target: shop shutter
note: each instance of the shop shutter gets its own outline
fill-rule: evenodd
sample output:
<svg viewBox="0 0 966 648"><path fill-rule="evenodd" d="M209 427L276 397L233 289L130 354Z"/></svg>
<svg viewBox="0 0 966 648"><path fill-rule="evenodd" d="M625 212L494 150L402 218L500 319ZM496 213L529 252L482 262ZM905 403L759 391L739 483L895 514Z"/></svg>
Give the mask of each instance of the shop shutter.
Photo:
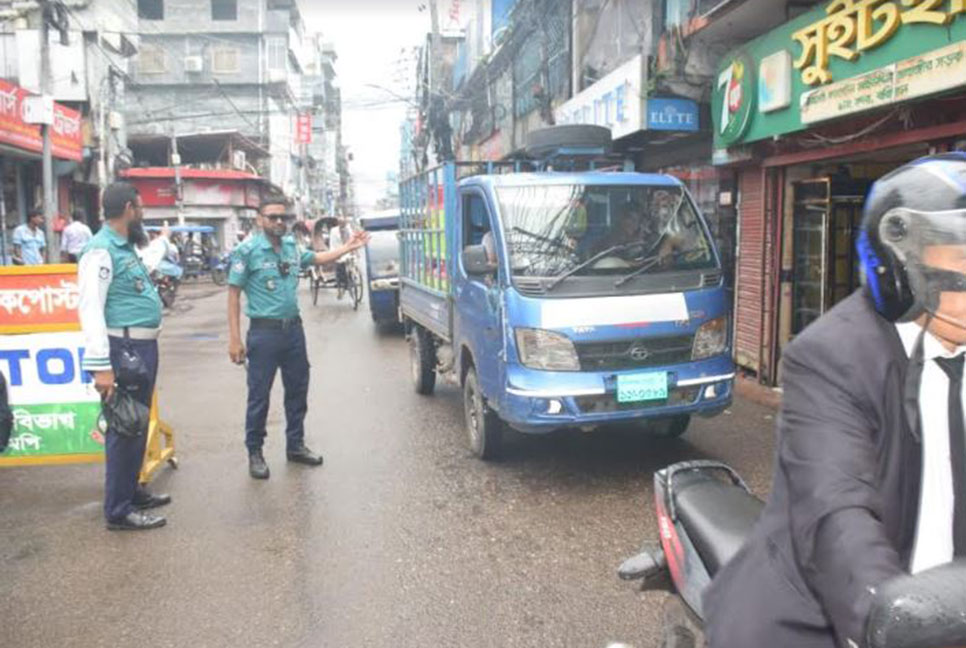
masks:
<svg viewBox="0 0 966 648"><path fill-rule="evenodd" d="M763 196L763 172L761 168L749 168L741 171L739 175L739 224L735 317L735 355L737 364L758 372L760 368L760 361L765 261L764 249L765 227Z"/></svg>

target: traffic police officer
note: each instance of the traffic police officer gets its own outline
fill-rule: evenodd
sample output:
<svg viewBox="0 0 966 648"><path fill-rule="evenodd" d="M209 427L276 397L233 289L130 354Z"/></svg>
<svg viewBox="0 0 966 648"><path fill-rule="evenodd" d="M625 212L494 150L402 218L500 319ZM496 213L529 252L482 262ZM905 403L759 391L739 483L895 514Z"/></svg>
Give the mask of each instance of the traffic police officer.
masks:
<svg viewBox="0 0 966 648"><path fill-rule="evenodd" d="M300 271L310 266L330 263L365 245L369 238L367 233L359 232L337 249L324 252L300 251L293 237L285 233L296 217L288 212L288 202L282 198L267 198L261 204L258 221L261 232L237 246L232 254L229 278L228 316L229 328L229 356L236 365L248 362L248 396L246 418L246 445L249 455L249 472L254 479L268 479L269 470L262 453L271 389L277 370L281 370L285 396L287 457L289 461L315 466L322 465L323 458L307 448L304 442L304 421L307 410L309 371L305 337L297 301L297 288ZM246 344L242 343L240 331L240 296L244 291L247 301L246 313L250 320Z"/></svg>
<svg viewBox="0 0 966 648"><path fill-rule="evenodd" d="M81 252L78 271L78 281L80 294L79 315L85 341L85 351L81 367L92 374L95 387L105 401L119 386L128 389L137 400L150 407L158 365L158 339L161 324L162 304L146 269L135 251L135 246L145 242L141 201L136 189L128 183L119 182L108 185L102 197L106 223ZM171 503L168 495L152 495L138 485L138 478L143 460L147 435L126 436L108 428L105 435L106 472L104 510L108 530L139 530L156 528L165 525L166 519L143 511ZM137 358L143 380L135 387L115 384L122 357Z"/></svg>

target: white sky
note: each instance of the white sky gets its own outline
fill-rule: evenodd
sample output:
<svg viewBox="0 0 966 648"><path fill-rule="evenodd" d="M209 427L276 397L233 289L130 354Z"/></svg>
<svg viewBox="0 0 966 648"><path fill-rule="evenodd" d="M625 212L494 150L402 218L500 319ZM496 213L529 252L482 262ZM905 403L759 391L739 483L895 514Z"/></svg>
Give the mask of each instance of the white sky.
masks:
<svg viewBox="0 0 966 648"><path fill-rule="evenodd" d="M387 104L394 97L385 91L366 86L370 84L386 87L396 93L406 93L405 84L415 83L415 66L401 64L404 54L423 43L430 24L429 11L419 7L428 5L428 0L300 0L299 4L309 31L322 33L327 41L334 43L338 56L336 68L343 101L343 140L354 157L349 167L354 179L358 205L362 211L369 209L386 193L387 173L399 171L400 127L405 115L406 105L400 102Z"/></svg>

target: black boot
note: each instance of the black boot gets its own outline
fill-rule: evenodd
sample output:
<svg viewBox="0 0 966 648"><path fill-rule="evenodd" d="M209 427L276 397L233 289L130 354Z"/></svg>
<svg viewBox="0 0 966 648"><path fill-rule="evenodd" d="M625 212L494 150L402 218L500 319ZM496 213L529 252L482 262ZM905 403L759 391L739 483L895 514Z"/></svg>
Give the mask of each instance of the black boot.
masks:
<svg viewBox="0 0 966 648"><path fill-rule="evenodd" d="M314 453L303 444L295 448L288 451L287 456L288 461L313 466L318 466L323 464L323 456Z"/></svg>
<svg viewBox="0 0 966 648"><path fill-rule="evenodd" d="M249 453L249 468L250 476L255 479L268 479L270 475L269 468L264 458L261 450L256 450Z"/></svg>
<svg viewBox="0 0 966 648"><path fill-rule="evenodd" d="M138 511L142 511L167 505L172 501L171 496L167 494L152 494L144 490L139 489L136 493L132 503L133 507Z"/></svg>

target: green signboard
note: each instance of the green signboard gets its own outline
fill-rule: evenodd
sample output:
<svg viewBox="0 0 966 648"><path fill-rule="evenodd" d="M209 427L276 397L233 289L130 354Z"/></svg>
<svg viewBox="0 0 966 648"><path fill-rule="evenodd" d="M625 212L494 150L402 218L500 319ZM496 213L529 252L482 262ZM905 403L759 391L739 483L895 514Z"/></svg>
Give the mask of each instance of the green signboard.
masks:
<svg viewBox="0 0 966 648"><path fill-rule="evenodd" d="M966 84L966 0L835 0L822 5L742 47L724 59L715 84L712 102L716 150L798 131L824 121L949 90ZM735 70L751 66L742 78L755 80L754 100L741 104L734 104ZM740 111L750 107L747 123L742 123Z"/></svg>

